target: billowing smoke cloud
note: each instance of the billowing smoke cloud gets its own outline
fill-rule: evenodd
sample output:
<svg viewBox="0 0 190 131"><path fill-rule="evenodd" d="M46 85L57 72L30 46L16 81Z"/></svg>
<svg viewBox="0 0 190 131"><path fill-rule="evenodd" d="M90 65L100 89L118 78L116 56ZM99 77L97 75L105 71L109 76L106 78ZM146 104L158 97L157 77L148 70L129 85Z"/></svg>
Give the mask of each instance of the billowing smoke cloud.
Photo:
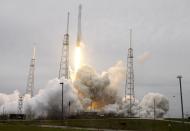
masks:
<svg viewBox="0 0 190 131"><path fill-rule="evenodd" d="M121 84L123 81L125 77L125 73L126 71L124 65L120 60L118 63L106 71L101 73L101 75L98 74L92 67L88 66L84 66L80 68L76 75L76 79L74 83L74 85L78 91L80 95L79 95L81 100L84 101L86 107L88 107L96 109L102 109L100 108L108 104L113 104L118 100L117 96L118 94L118 90L121 89ZM88 100L89 103L85 102Z"/></svg>
<svg viewBox="0 0 190 131"><path fill-rule="evenodd" d="M71 81L70 81L63 79L60 80L56 78L50 81L49 82L47 87L43 89L39 90L39 92L34 98L26 100L26 105L25 103L26 108L25 109L29 106L32 111L33 112L39 116L40 114L51 115L56 114L56 112L61 112L61 107L62 93L62 89L60 83L61 82L65 83L64 84L63 93L63 98L64 112L68 112L69 106L69 102L70 104L70 111L72 112L76 112L80 110L82 110L82 106L79 101L78 98L76 89L73 87Z"/></svg>
<svg viewBox="0 0 190 131"><path fill-rule="evenodd" d="M153 117L154 115L154 110L155 108L155 113L156 117L162 117L166 114L169 109L169 103L168 99L164 96L158 93L148 93L148 94L144 96L140 104L139 105L141 108L140 112L141 114L139 115L146 117Z"/></svg>
<svg viewBox="0 0 190 131"><path fill-rule="evenodd" d="M138 62L141 64L145 64L143 63L152 57L152 56L150 52L144 52L143 54L138 57Z"/></svg>
<svg viewBox="0 0 190 131"><path fill-rule="evenodd" d="M157 118L161 118L162 117L166 114L169 109L169 103L168 99L164 96L158 93L147 93L140 102L136 99L135 101L132 105L131 114L136 117L152 118L154 117L154 113ZM129 100L128 98L125 102L123 99L123 103L118 103L106 105L103 110L104 112L109 114L109 113L122 115L125 116L129 116L129 111L130 103L129 105Z"/></svg>
<svg viewBox="0 0 190 131"><path fill-rule="evenodd" d="M18 101L15 100L18 100L19 93L20 92L16 90L11 94L6 94L0 93L0 111L5 112L5 111L8 112L12 112L10 113L17 111L17 105Z"/></svg>
<svg viewBox="0 0 190 131"><path fill-rule="evenodd" d="M76 79L74 81L62 79L60 80L56 78L52 80L50 80L45 88L39 90L37 94L31 99L27 93L24 97L23 108L23 112L27 114L28 116L37 117L60 118L61 114L61 94L62 90L60 82L64 83L63 93L64 97L64 113L69 115L69 112L73 114L82 111L87 111L92 110L101 111L105 113L109 113L121 115L128 116L129 106L129 100L124 101L119 91L123 88L122 83L123 85L125 79L126 73L126 69L123 63L119 60L114 66L103 72L99 75L91 66L82 66L78 71L76 75ZM140 101L136 100L132 107L132 112L134 116L149 117L153 117L154 109L154 99L155 103L156 116L163 117L167 112L169 108L169 104L167 98L160 94L156 93L149 93ZM17 91L15 91L10 95L0 93L0 108L1 112L4 108L7 113L17 113L18 101L18 97L20 93Z"/></svg>
<svg viewBox="0 0 190 131"><path fill-rule="evenodd" d="M64 83L63 93L64 91L64 112L67 112L68 115L69 105L70 102L70 112L75 112L79 111L83 109L81 104L78 98L76 89L73 87L71 81L70 81L63 79L60 80L56 78L54 79L49 81L47 87L39 90L38 94L37 94L32 98L28 97L30 96L26 94L24 97L24 103L23 101L24 108L23 106L24 113L32 115L35 117L44 116L56 118L59 118L61 111L62 89L60 85L60 81ZM8 113L17 113L18 101L19 92L17 91L14 92L14 93L10 95L0 94L0 99L3 100L1 103L0 107L2 111L4 107L4 110ZM57 114L59 116L54 116Z"/></svg>

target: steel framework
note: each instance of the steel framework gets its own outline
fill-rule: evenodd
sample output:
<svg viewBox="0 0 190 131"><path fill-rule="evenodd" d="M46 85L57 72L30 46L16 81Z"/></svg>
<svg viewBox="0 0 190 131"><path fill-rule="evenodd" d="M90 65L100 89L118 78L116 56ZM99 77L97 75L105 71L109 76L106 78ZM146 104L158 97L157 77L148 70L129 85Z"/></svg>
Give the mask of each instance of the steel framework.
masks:
<svg viewBox="0 0 190 131"><path fill-rule="evenodd" d="M68 34L69 28L69 13L68 11L67 22L67 30L65 36L64 34L64 39L63 43L62 52L60 64L59 74L58 78L59 76L59 80L61 77L65 77L65 79L69 79L70 78L69 67L69 32Z"/></svg>
<svg viewBox="0 0 190 131"><path fill-rule="evenodd" d="M128 112L129 116L132 116L132 107L135 101L135 97L134 84L134 76L133 61L133 56L132 41L132 31L130 28L130 48L128 50L127 65L126 83L125 86L125 101L128 100L129 100L129 108ZM128 95L128 99L127 97Z"/></svg>
<svg viewBox="0 0 190 131"><path fill-rule="evenodd" d="M29 71L27 82L26 94L30 94L31 97L33 97L34 93L34 80L35 66L35 60L36 62L35 53L35 46L33 49L33 56L31 60Z"/></svg>
<svg viewBox="0 0 190 131"><path fill-rule="evenodd" d="M23 104L23 96L21 95L19 95L18 104L18 114L22 114Z"/></svg>

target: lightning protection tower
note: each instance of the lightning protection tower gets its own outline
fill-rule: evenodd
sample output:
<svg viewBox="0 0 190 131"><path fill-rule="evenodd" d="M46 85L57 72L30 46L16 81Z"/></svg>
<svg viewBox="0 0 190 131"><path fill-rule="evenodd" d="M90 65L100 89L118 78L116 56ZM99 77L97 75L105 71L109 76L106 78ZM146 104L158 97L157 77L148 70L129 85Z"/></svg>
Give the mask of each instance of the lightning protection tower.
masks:
<svg viewBox="0 0 190 131"><path fill-rule="evenodd" d="M64 39L63 43L62 52L60 64L59 74L58 78L59 76L59 80L61 77L65 77L65 79L69 79L70 78L69 67L69 32L68 34L69 28L69 13L68 11L67 20L67 28L65 36L64 34Z"/></svg>
<svg viewBox="0 0 190 131"><path fill-rule="evenodd" d="M33 97L34 93L33 95L34 87L34 79L35 65L36 58L35 57L35 46L33 49L33 54L30 65L29 70L29 72L27 82L26 94L30 94L31 97Z"/></svg>
<svg viewBox="0 0 190 131"><path fill-rule="evenodd" d="M130 28L129 32L130 30L130 46L128 50L127 65L126 83L125 86L125 100L126 102L126 99L130 100L129 101L129 108L128 113L131 118L132 114L132 107L135 101L134 83L134 76L133 61L133 56L132 41L132 31ZM128 96L128 97L127 99L126 97Z"/></svg>

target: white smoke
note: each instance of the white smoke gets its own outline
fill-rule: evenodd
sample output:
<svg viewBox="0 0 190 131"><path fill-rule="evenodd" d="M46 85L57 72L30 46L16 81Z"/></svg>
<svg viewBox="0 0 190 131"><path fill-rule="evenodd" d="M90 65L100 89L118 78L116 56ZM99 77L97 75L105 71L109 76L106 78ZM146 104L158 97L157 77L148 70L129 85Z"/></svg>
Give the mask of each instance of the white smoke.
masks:
<svg viewBox="0 0 190 131"><path fill-rule="evenodd" d="M81 111L87 111L90 107L97 111L102 111L105 113L117 114L121 115L128 116L129 108L129 100L124 101L119 92L123 88L122 83L124 83L125 78L126 74L126 69L122 61L120 61L106 71L99 74L90 66L84 66L79 69L76 75L76 80L73 81L64 79L60 79L56 78L52 80L50 80L45 88L39 90L35 96L31 98L27 94L24 96L23 107L23 112L37 118L41 116L52 118L59 118L61 115L61 108L62 90L60 82L64 83L63 93L64 99L63 101L65 114L68 114L69 110L72 114ZM155 101L155 108L157 117L163 117L167 112L169 108L169 104L167 98L161 94L155 93L149 93L140 101L136 100L132 107L132 112L134 116L149 117L153 117L154 109L154 99ZM20 93L17 91L15 91L11 94L4 94L0 93L0 111L4 110L8 113L17 113L18 105L18 97Z"/></svg>
<svg viewBox="0 0 190 131"><path fill-rule="evenodd" d="M161 94L157 93L147 93L149 94L145 95L139 105L141 108L141 116L148 117L153 117L154 115L154 110L155 108L155 113L156 117L162 117L166 114L169 109L169 102L167 98Z"/></svg>
<svg viewBox="0 0 190 131"><path fill-rule="evenodd" d="M103 112L107 114L116 114L120 112L120 108L118 104L114 103L116 104L111 104L105 105L104 109L103 107Z"/></svg>
<svg viewBox="0 0 190 131"><path fill-rule="evenodd" d="M153 118L155 112L155 116L158 118L164 117L169 109L169 102L167 98L161 94L157 93L147 93L140 102L136 99L134 103L132 103L132 105L131 114L136 117L151 118ZM129 113L130 103L128 98L125 102L124 99L122 104L120 103L111 104L107 105L103 108L104 112L109 114L110 113L121 114L124 116L129 116Z"/></svg>
<svg viewBox="0 0 190 131"><path fill-rule="evenodd" d="M19 93L20 92L16 90L11 94L6 94L0 93L0 111L11 112L11 113L16 111L17 109L16 104L17 106L18 101L15 100L18 100Z"/></svg>
<svg viewBox="0 0 190 131"><path fill-rule="evenodd" d="M64 111L67 112L68 112L69 105L69 101L71 105L70 110L72 112L76 112L80 110L82 110L82 106L78 98L76 89L72 86L71 81L63 79L60 80L56 78L54 79L49 81L47 87L39 90L39 92L33 97L31 99L27 93L26 96L25 94L23 103L24 107L23 106L24 113L32 113L35 117L42 116L42 115L45 116L49 115L54 112L61 112L61 105L62 93L61 95L62 89L60 85L60 81L64 83L63 93L64 103ZM15 91L14 93L9 95L1 94L0 95L0 99L5 101L1 101L1 105L0 106L1 110L5 109L7 113L17 113L19 91Z"/></svg>
<svg viewBox="0 0 190 131"><path fill-rule="evenodd" d="M76 80L74 81L74 85L77 90L79 91L80 97L79 97L82 101L84 100L86 101L87 99L89 103L85 106L87 107L94 103L90 103L93 102L95 103L94 108L100 108L108 104L114 104L118 99L117 97L119 89L123 88L122 87L121 85L125 77L125 73L126 71L124 65L120 60L118 63L117 63L112 67L105 71L100 74L97 73L92 67L88 66L84 66L79 69L76 75Z"/></svg>
<svg viewBox="0 0 190 131"><path fill-rule="evenodd" d="M150 52L144 52L142 55L138 56L138 61L140 64L144 64L145 61L149 60L152 56Z"/></svg>
<svg viewBox="0 0 190 131"><path fill-rule="evenodd" d="M64 111L67 112L69 107L69 103L71 104L70 111L72 112L76 112L80 110L82 110L82 106L78 98L76 89L72 86L72 82L69 80L62 79L60 80L56 78L50 81L49 81L48 85L46 88L39 90L39 93L34 97L32 99L26 100L26 106L27 108L27 103L31 108L32 106L32 111L36 114L40 115L41 114L49 114L49 116L52 112L52 116L54 112L60 112L61 110L62 91L62 86L61 88L60 82L62 82L64 83L63 92L63 99Z"/></svg>

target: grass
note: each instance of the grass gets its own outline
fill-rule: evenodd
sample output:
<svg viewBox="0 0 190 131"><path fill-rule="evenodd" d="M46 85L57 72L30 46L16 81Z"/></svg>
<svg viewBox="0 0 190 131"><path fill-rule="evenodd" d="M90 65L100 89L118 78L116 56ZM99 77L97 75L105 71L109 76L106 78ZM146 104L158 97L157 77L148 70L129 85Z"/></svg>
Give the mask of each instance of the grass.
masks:
<svg viewBox="0 0 190 131"><path fill-rule="evenodd" d="M82 120L84 121L79 121L73 120L75 121L70 121L69 120L68 125L74 125L79 126L83 124L81 123L86 123L82 125L84 126L88 126L93 127L95 126L99 128L103 128L120 129L138 130L145 130L150 131L148 130L161 131L166 131L170 130L170 128L174 131L182 131L182 124L180 123L172 123L164 121L157 120L155 121L151 120L133 119L108 119L106 120L96 120L88 121ZM188 129L190 129L190 125L188 125ZM169 125L170 123L171 127Z"/></svg>
<svg viewBox="0 0 190 131"><path fill-rule="evenodd" d="M14 125L10 124L0 124L0 131L86 131L84 130L69 129L54 128L44 127L35 126L33 125L34 126L30 125L26 125L22 124L22 122L19 124L12 124Z"/></svg>
<svg viewBox="0 0 190 131"><path fill-rule="evenodd" d="M112 118L108 118L106 119L71 119L62 121L54 120L33 121L1 121L0 123L5 123L0 125L0 131L9 131L11 128L15 130L13 131L26 131L24 130L31 131L60 131L60 130L64 131L65 130L70 130L68 129L59 129L45 128L41 128L33 125L61 125L77 127L86 127L91 128L106 129L115 129L130 130L149 131L190 131L190 124L185 124L185 129L184 129L182 124L178 122L174 122L159 120L141 119L124 119ZM2 130L3 128L7 128L7 130Z"/></svg>
<svg viewBox="0 0 190 131"><path fill-rule="evenodd" d="M182 121L182 119L180 118L166 118L166 120L171 120L178 121ZM190 122L190 119L184 119L185 122Z"/></svg>
<svg viewBox="0 0 190 131"><path fill-rule="evenodd" d="M185 124L185 129L184 129L182 124L181 123L166 121L161 120L157 120L139 119L75 119L71 120L65 120L64 124L60 122L62 121L47 121L43 124L61 125L62 124L68 126L83 127L101 128L116 129L131 130L150 131L190 131L190 124Z"/></svg>

